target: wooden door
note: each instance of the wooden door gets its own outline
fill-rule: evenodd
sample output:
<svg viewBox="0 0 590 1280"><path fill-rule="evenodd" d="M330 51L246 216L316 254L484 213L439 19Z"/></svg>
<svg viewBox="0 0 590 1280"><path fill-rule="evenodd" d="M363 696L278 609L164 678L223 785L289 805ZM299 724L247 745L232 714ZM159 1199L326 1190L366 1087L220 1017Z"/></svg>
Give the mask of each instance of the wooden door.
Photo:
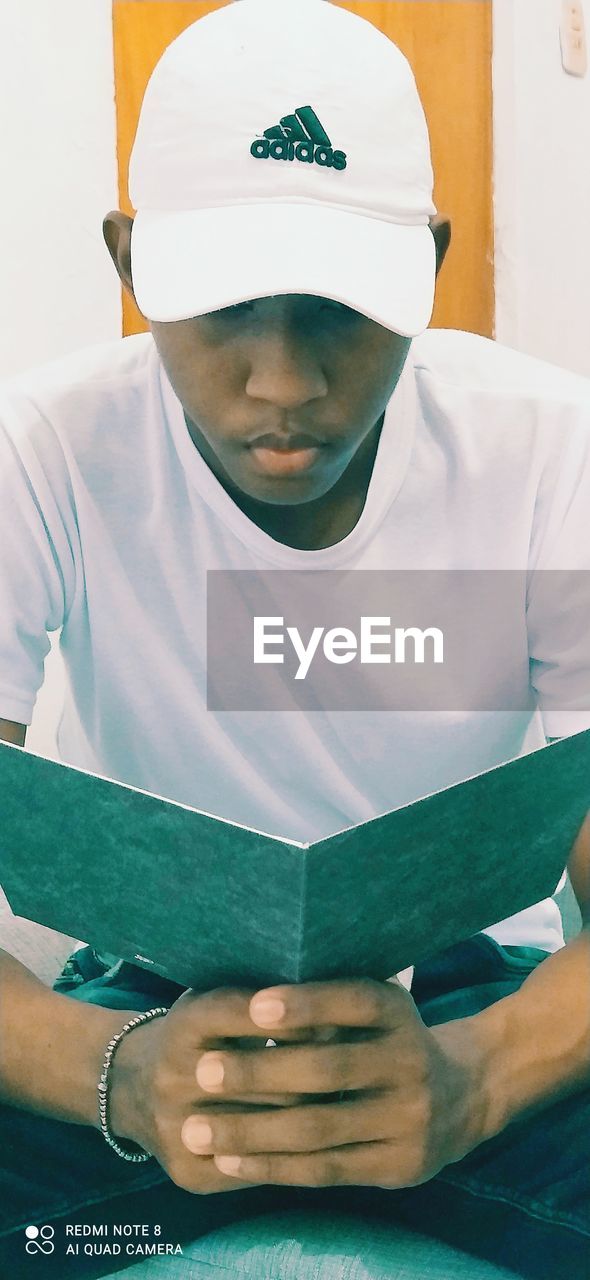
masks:
<svg viewBox="0 0 590 1280"><path fill-rule="evenodd" d="M436 180L435 201L440 212L451 216L453 227L452 245L439 282L433 325L460 328L492 337L494 324L494 282L492 188L492 91L491 86L492 0L350 0L332 0L371 21L397 43L412 64L429 123ZM141 103L148 78L166 46L192 22L232 0L113 0L113 9L120 207L132 213L127 193L127 168ZM125 295L123 333L142 332L148 325Z"/></svg>

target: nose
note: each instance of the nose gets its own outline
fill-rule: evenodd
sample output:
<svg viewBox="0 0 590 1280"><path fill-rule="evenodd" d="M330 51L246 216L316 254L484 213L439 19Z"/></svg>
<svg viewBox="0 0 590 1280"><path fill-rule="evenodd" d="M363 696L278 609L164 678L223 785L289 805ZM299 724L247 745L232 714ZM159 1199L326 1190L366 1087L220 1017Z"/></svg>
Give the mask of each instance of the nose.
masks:
<svg viewBox="0 0 590 1280"><path fill-rule="evenodd" d="M246 385L246 393L249 397L272 404L286 412L296 410L309 402L327 396L328 386L325 374L312 347L303 334L295 333L292 328L285 326L274 330L258 340L250 353L249 370Z"/></svg>

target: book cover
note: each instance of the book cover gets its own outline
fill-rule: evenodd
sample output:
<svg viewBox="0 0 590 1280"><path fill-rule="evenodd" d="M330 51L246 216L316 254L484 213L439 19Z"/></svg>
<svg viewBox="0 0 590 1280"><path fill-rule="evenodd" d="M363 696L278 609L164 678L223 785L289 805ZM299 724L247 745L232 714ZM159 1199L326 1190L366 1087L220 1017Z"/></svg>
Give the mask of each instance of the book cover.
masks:
<svg viewBox="0 0 590 1280"><path fill-rule="evenodd" d="M237 984L260 986L354 976L385 978L554 893L577 832L590 805L590 729L318 842L303 844L262 833L6 745L0 746L0 790L3 797L0 878L14 912L82 940L186 986L204 988Z"/></svg>

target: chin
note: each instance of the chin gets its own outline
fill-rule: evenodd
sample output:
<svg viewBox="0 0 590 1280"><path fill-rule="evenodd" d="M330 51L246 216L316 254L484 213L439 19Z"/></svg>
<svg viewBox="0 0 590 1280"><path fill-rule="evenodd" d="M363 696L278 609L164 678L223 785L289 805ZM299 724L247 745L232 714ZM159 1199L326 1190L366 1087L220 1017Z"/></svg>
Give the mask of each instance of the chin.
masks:
<svg viewBox="0 0 590 1280"><path fill-rule="evenodd" d="M257 482L241 482L236 478L236 482L242 493L253 500L271 505L284 506L291 506L302 505L320 498L329 492L337 481L333 480L322 483L317 479L313 482L309 479L299 477L288 480L282 479L262 479Z"/></svg>

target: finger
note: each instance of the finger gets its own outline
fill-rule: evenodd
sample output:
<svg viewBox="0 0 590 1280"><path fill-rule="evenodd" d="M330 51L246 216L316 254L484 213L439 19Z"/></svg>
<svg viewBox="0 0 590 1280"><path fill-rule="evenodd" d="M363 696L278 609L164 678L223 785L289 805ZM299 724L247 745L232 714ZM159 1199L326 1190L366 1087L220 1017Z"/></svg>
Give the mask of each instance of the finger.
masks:
<svg viewBox="0 0 590 1280"><path fill-rule="evenodd" d="M256 1111L271 1108L288 1108L309 1104L309 1094L273 1094L259 1095L242 1095L222 1100L224 1114L231 1110L247 1110ZM220 1099L211 1094L193 1098L193 1105L196 1111L200 1108L207 1111L207 1114L220 1110Z"/></svg>
<svg viewBox="0 0 590 1280"><path fill-rule="evenodd" d="M291 1029L283 1042L306 1042L314 1038L322 1041L326 1039L333 1038L335 1033L333 1029L311 1028ZM234 1047L245 1048L259 1048L262 1034L267 1037L267 1043L269 1047L274 1047L278 1040L268 1037L268 1032L262 1033L261 1029L257 1027L255 1037L231 1037L238 1042Z"/></svg>
<svg viewBox="0 0 590 1280"><path fill-rule="evenodd" d="M268 1034L252 1021L249 1008L253 993L251 989L222 988L202 993L189 990L179 997L167 1015L166 1022L172 1028L182 1026L182 1036L191 1038L196 1049L208 1042L213 1043L226 1039L254 1037L257 1042L268 1038Z"/></svg>
<svg viewBox="0 0 590 1280"><path fill-rule="evenodd" d="M269 988L256 993L250 1004L250 1013L254 1023L280 1035L285 1031L302 1027L330 1026L363 1027L374 1029L392 1029L404 1023L411 1016L416 1017L416 1006L411 996L401 985L364 979L294 985Z"/></svg>
<svg viewBox="0 0 590 1280"><path fill-rule="evenodd" d="M346 1043L279 1047L269 1050L234 1053L227 1051L207 1052L200 1057L196 1070L197 1082L206 1094L227 1097L280 1094L290 1091L297 1094L321 1094L371 1088L392 1087L392 1047L390 1037L381 1037L368 1043Z"/></svg>
<svg viewBox="0 0 590 1280"><path fill-rule="evenodd" d="M234 1177L230 1180L218 1170L212 1158L196 1158L182 1148L181 1152L165 1162L164 1167L175 1184L184 1190L196 1194L213 1194L246 1188L257 1184L244 1179Z"/></svg>
<svg viewBox="0 0 590 1280"><path fill-rule="evenodd" d="M404 1186L403 1171L396 1176L395 1155L390 1152L388 1143L376 1142L304 1154L224 1155L214 1156L216 1167L228 1178L252 1179L259 1183L320 1187L343 1185L367 1185L397 1187Z"/></svg>
<svg viewBox="0 0 590 1280"><path fill-rule="evenodd" d="M275 1153L305 1153L347 1145L380 1140L388 1136L383 1097L367 1099L345 1101L328 1105L314 1105L274 1111L192 1114L183 1124L181 1134L183 1145L195 1155Z"/></svg>

